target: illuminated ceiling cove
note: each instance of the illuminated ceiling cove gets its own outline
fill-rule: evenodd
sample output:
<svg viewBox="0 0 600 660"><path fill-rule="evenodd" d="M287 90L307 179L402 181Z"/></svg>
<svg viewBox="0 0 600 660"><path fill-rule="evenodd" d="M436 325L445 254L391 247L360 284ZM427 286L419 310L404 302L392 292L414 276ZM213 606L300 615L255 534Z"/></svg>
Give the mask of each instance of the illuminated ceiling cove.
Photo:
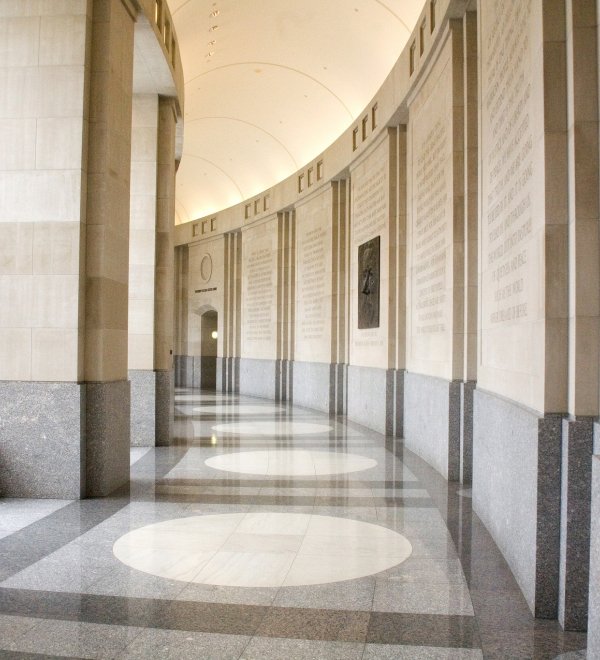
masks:
<svg viewBox="0 0 600 660"><path fill-rule="evenodd" d="M185 80L185 118L183 155L177 178L177 223L181 223L202 217L243 201L291 175L329 146L358 116L382 84L403 49L422 8L422 0L194 0L169 0L181 51Z"/></svg>

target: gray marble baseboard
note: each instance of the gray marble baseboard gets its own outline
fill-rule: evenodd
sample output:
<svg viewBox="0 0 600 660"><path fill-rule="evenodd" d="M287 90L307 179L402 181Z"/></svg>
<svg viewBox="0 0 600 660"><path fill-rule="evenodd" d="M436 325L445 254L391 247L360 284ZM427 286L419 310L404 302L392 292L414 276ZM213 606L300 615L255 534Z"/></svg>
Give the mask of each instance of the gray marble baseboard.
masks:
<svg viewBox="0 0 600 660"><path fill-rule="evenodd" d="M77 499L85 495L85 385L72 383L0 381L0 495L6 497Z"/></svg>
<svg viewBox="0 0 600 660"><path fill-rule="evenodd" d="M562 419L561 515L560 571L559 594L559 620L564 630L583 631L587 630L588 606L588 591L590 536L591 475L594 434L594 420L591 416Z"/></svg>
<svg viewBox="0 0 600 660"><path fill-rule="evenodd" d="M367 367L348 365L347 372L347 417L351 420L378 432L382 434L391 434L395 428L398 407L404 404L398 400L395 385L397 381L396 370L389 370Z"/></svg>
<svg viewBox="0 0 600 660"><path fill-rule="evenodd" d="M328 413L329 413L332 405L331 396L331 391L332 365L325 363L294 361L293 378L293 398L294 404Z"/></svg>
<svg viewBox="0 0 600 660"><path fill-rule="evenodd" d="M175 387L200 388L200 358L194 356L180 355L174 356L175 382Z"/></svg>
<svg viewBox="0 0 600 660"><path fill-rule="evenodd" d="M439 378L406 372L404 379L404 435L406 447L417 454L450 481L458 481L460 476L460 433L461 383L457 381L449 381Z"/></svg>
<svg viewBox="0 0 600 660"><path fill-rule="evenodd" d="M155 419L156 379L154 370L130 370L128 374L131 390L131 419L130 438L131 446L155 446L155 438L156 434Z"/></svg>
<svg viewBox="0 0 600 660"><path fill-rule="evenodd" d="M130 384L128 380L86 384L85 449L86 482L85 495L89 497L100 497L105 496L129 481L130 443Z"/></svg>
<svg viewBox="0 0 600 660"><path fill-rule="evenodd" d="M246 358L240 358L239 387L239 391L241 394L265 398L275 400L277 389L276 366L276 360L261 360Z"/></svg>
<svg viewBox="0 0 600 660"><path fill-rule="evenodd" d="M600 454L592 457L591 510L591 535L589 577L589 600L587 646L588 658L600 658Z"/></svg>
<svg viewBox="0 0 600 660"><path fill-rule="evenodd" d="M462 484L470 484L472 481L472 463L473 441L473 396L476 385L476 381L467 381L460 384L461 409L460 414L460 469L459 479Z"/></svg>
<svg viewBox="0 0 600 660"><path fill-rule="evenodd" d="M560 544L560 488L562 415L541 416L530 410L496 395L477 389L474 393L473 437L473 508L485 525L507 561L534 615L543 618L556 618L558 614L559 556Z"/></svg>
<svg viewBox="0 0 600 660"><path fill-rule="evenodd" d="M155 413L155 444L158 446L170 446L173 435L174 403L174 375L172 370L158 370L154 372L156 393L154 415Z"/></svg>

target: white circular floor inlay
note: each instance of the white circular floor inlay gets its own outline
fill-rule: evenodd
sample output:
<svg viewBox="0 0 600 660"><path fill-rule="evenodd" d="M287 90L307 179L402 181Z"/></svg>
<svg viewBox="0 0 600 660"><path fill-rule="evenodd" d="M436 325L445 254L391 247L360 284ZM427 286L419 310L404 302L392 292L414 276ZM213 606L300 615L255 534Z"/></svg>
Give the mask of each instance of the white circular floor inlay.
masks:
<svg viewBox="0 0 600 660"><path fill-rule="evenodd" d="M280 407L267 405L261 406L262 405L238 404L220 404L222 405L198 406L193 408L194 413L203 413L232 415L243 414L267 414L278 413L284 410Z"/></svg>
<svg viewBox="0 0 600 660"><path fill-rule="evenodd" d="M321 424L301 422L283 421L268 421L260 422L256 422L238 422L219 424L212 427L215 432L245 435L271 436L290 435L306 435L329 432L333 427Z"/></svg>
<svg viewBox="0 0 600 660"><path fill-rule="evenodd" d="M199 516L176 519L149 525L125 534L113 546L114 555L125 564L135 569L164 578L195 583L239 587L271 587L308 585L330 583L362 577L380 572L405 561L412 552L412 546L405 537L385 527L356 520L308 514L258 512Z"/></svg>
<svg viewBox="0 0 600 660"><path fill-rule="evenodd" d="M330 475L357 472L374 467L378 464L374 459L354 454L323 451L301 450L274 450L266 450L224 454L209 458L205 462L209 467L230 472L270 476Z"/></svg>

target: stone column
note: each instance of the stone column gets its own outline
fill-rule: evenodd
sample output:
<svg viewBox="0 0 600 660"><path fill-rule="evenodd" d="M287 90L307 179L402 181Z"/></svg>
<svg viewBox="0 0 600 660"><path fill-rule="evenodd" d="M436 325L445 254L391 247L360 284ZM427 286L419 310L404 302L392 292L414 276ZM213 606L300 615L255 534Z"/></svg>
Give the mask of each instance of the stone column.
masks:
<svg viewBox="0 0 600 660"><path fill-rule="evenodd" d="M128 256L133 61L134 10L130 4L121 0L97 0L93 5L89 119L86 258L85 271L85 306L84 379L86 383L86 495L91 496L106 495L129 478L129 382L127 378L128 312Z"/></svg>
<svg viewBox="0 0 600 660"><path fill-rule="evenodd" d="M128 373L131 386L131 446L155 446L155 406L154 335L156 224L157 201L156 196L157 165L158 115L159 98L156 94L133 96L132 130L130 238L129 245L129 322Z"/></svg>
<svg viewBox="0 0 600 660"><path fill-rule="evenodd" d="M461 483L470 484L472 480L473 434L473 395L477 378L478 252L478 130L477 39L477 16L475 12L466 12L463 19L464 63L464 172L465 227L464 246L465 252L464 265L465 269L464 282L464 356L463 381L461 385L461 398L460 459L459 478Z"/></svg>
<svg viewBox="0 0 600 660"><path fill-rule="evenodd" d="M156 374L156 395L155 412L157 445L168 445L172 435L173 403L173 371L174 305L175 288L174 281L174 248L173 239L175 208L175 174L176 170L175 149L177 116L175 100L161 97L159 101L157 162L157 186L155 294L155 307L154 367Z"/></svg>
<svg viewBox="0 0 600 660"><path fill-rule="evenodd" d="M51 3L4 3L0 21L2 34L8 35L1 66L11 74L3 78L0 100L0 115L9 140L0 156L0 304L12 312L5 315L0 328L0 418L3 422L0 443L0 490L3 496L77 498L86 495L105 495L129 479L129 395L126 370L127 352L127 249L129 214L129 174L134 10L126 0L73 1L62 4L63 14Z"/></svg>
<svg viewBox="0 0 600 660"><path fill-rule="evenodd" d="M598 143L598 88L597 21L593 3L581 0L566 0L566 20L567 64L566 68L569 186L569 241L569 417L563 420L562 460L560 577L559 588L559 620L564 628L570 630L587 630L590 527L591 469L593 449L593 422L599 411L600 301L598 286L590 286L590 282L600 282L598 171L599 162Z"/></svg>

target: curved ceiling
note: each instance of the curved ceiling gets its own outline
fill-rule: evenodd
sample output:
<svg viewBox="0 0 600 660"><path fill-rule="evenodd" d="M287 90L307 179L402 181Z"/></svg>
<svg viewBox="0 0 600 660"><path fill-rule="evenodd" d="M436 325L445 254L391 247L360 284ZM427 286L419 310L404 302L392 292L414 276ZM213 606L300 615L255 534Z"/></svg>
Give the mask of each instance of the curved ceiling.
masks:
<svg viewBox="0 0 600 660"><path fill-rule="evenodd" d="M291 175L329 146L355 119L378 90L400 54L422 9L424 0L169 0L180 48L185 78L185 135L182 161L177 175L177 223L193 220L243 201Z"/></svg>

